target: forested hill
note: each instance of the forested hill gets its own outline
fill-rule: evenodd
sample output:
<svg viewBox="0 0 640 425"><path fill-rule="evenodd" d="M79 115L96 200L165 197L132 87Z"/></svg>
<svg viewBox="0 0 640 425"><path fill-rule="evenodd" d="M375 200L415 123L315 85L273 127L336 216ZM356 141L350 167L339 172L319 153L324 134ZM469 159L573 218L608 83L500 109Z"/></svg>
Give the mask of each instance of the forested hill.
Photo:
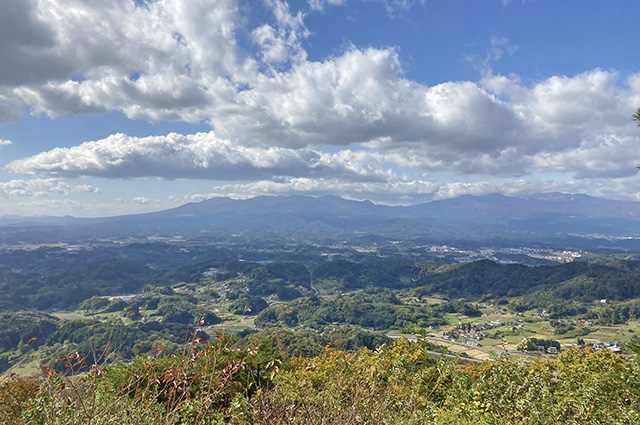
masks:
<svg viewBox="0 0 640 425"><path fill-rule="evenodd" d="M557 298L590 301L597 299L623 300L640 296L640 263L635 261L612 261L606 264L575 262L553 266L538 266L532 267L516 264L502 265L486 260L468 263L458 264L384 262L361 264L344 261L338 261L321 264L312 271L314 279L330 279L348 289L362 288L372 286L396 289L416 288L422 295L431 294L441 294L451 298L512 297L535 294L544 294L544 298Z"/></svg>
<svg viewBox="0 0 640 425"><path fill-rule="evenodd" d="M50 275L22 273L0 265L0 289L2 296L0 307L5 310L28 308L42 309L53 308L71 308L94 296L119 295L144 291L154 287L169 287L179 282L198 282L209 269L216 270L213 279L236 279L238 283L230 288L235 292L260 297L276 294L283 299L292 299L303 295L296 288L309 288L309 280L330 282L345 291L374 287L412 290L418 295L440 294L450 299L465 298L472 300L507 297L534 296L545 300L556 299L591 301L598 299L623 300L640 297L640 261L610 261L606 263L575 262L552 266L501 265L487 260L458 264L395 262L358 263L341 260L322 263L310 269L301 263L288 262L260 263L216 260L169 270L153 269L129 260L110 260L90 264L78 270Z"/></svg>

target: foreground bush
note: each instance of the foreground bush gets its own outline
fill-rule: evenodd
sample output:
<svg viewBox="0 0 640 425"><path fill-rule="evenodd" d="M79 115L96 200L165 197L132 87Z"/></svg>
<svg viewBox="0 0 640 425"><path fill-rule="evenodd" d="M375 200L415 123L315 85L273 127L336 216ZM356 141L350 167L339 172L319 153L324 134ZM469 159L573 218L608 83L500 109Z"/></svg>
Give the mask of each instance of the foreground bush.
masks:
<svg viewBox="0 0 640 425"><path fill-rule="evenodd" d="M202 343L195 336L184 356L158 357L139 357L131 363L105 368L93 367L82 377L47 370L39 384L34 380L14 380L3 385L0 392L2 423L33 424L137 424L160 425L233 423L238 425L259 424L519 424L640 424L640 373L638 364L608 350L567 351L554 360L539 360L526 364L508 357L476 365L459 366L455 358L441 357L434 359L423 344L401 340L373 351L364 348L354 353L331 349L312 359L294 358L280 365L277 353L266 347L235 348L231 342L220 335L212 341ZM83 358L64 358L70 369L82 369ZM22 388L9 398L7 388Z"/></svg>
<svg viewBox="0 0 640 425"><path fill-rule="evenodd" d="M293 424L412 424L447 423L476 424L635 424L640 423L640 377L637 364L607 350L593 351L570 351L559 356L557 360L539 360L529 364L505 358L490 362L458 368L453 360L430 360L424 347L403 340L375 351L362 350L355 354L330 350L325 354L311 360L295 359L290 364L288 370L279 375L272 390L253 401L252 422L258 424L282 423Z"/></svg>
<svg viewBox="0 0 640 425"><path fill-rule="evenodd" d="M99 425L116 424L122 425L217 424L234 419L235 410L246 411L246 407L233 409L235 405L243 407L257 389L266 388L276 363L275 359L265 359L258 348L248 349L233 347L233 343L221 335L210 341L201 341L197 328L192 339L183 355L159 356L139 356L128 364L121 363L110 367L96 366L97 361L89 362L77 353L60 358L64 364L62 370L44 370L38 386L21 402L20 406L7 414L6 424Z"/></svg>

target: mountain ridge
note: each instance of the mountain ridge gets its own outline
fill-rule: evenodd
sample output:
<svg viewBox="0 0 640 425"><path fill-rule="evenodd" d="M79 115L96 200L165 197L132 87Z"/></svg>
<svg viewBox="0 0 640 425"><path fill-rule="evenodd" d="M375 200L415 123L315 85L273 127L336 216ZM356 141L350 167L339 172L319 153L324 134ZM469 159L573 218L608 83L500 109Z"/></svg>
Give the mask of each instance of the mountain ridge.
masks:
<svg viewBox="0 0 640 425"><path fill-rule="evenodd" d="M349 200L330 195L314 197L300 195L286 196L262 196L239 200L220 197L189 203L170 209L152 212L100 218L46 217L0 217L0 226L7 228L49 226L63 226L118 228L123 232L144 229L149 232L188 229L192 231L206 230L218 233L268 233L285 235L291 232L316 234L323 233L337 235L353 232L410 238L416 236L430 236L445 239L448 234L458 237L460 232L473 238L485 238L489 235L503 236L515 234L592 235L619 237L640 235L640 202L611 200L582 194L569 194L551 192L522 196L508 196L499 194L469 195L408 206L391 206L375 204L370 201Z"/></svg>

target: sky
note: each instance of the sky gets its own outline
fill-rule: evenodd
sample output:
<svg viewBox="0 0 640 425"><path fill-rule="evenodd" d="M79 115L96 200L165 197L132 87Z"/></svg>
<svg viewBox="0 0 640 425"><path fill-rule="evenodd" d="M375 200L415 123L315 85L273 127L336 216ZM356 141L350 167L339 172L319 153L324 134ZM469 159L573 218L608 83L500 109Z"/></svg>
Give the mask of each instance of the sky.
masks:
<svg viewBox="0 0 640 425"><path fill-rule="evenodd" d="M640 130L630 118L640 105L640 60L636 40L640 1L609 0L117 0L0 0L0 215L107 216L161 210L220 195L239 199L262 195L331 195L389 205L408 205L465 195L499 193L517 197L542 192L582 193L619 200L640 200Z"/></svg>

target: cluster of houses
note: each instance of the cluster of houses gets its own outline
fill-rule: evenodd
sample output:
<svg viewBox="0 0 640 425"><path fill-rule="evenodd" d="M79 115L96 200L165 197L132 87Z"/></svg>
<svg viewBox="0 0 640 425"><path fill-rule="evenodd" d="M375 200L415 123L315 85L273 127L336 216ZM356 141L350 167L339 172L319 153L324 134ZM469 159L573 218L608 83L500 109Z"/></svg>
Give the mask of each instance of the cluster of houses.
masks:
<svg viewBox="0 0 640 425"><path fill-rule="evenodd" d="M482 347L482 345L478 342L471 339L464 338L460 339L458 339L445 333L443 336L443 340L444 339L451 342L457 342L476 348Z"/></svg>
<svg viewBox="0 0 640 425"><path fill-rule="evenodd" d="M535 347L535 351L539 351L543 353L545 352L549 354L558 354L560 351L557 347L553 346L546 347L543 345L536 345Z"/></svg>
<svg viewBox="0 0 640 425"><path fill-rule="evenodd" d="M220 298L225 299L226 299L228 291L229 291L229 285L228 283L224 283L218 291L217 291ZM215 303L215 300L211 300L214 301Z"/></svg>
<svg viewBox="0 0 640 425"><path fill-rule="evenodd" d="M497 320L489 323L485 322L481 323L468 323L456 328L456 329L449 331L443 333L443 339L453 342L459 342L474 347L479 347L483 346L477 341L480 341L488 336L486 331L495 327L503 325L502 321Z"/></svg>
<svg viewBox="0 0 640 425"><path fill-rule="evenodd" d="M617 354L622 354L621 342L617 341L613 343L605 343L598 341L594 341L583 345L578 346L578 348L583 349L586 347L590 347L596 350L604 349L608 349ZM536 345L535 348L531 348L530 350L550 354L558 354L560 351L560 349L554 346Z"/></svg>
<svg viewBox="0 0 640 425"><path fill-rule="evenodd" d="M595 341L587 345L592 346L594 350L598 350L603 349L605 348L610 350L615 353L621 354L622 353L621 344L619 341L615 341L613 344L609 343L604 343L599 341Z"/></svg>

